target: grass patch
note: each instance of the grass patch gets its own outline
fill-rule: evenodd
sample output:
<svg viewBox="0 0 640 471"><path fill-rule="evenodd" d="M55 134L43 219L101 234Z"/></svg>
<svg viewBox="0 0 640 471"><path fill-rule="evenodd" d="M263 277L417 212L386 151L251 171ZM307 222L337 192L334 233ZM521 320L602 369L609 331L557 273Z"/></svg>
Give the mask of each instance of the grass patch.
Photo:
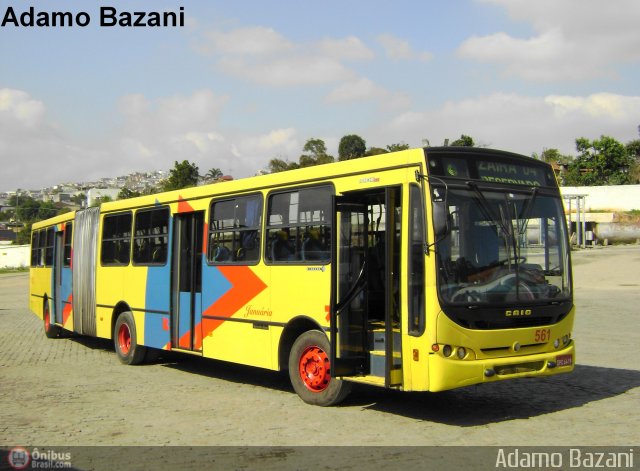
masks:
<svg viewBox="0 0 640 471"><path fill-rule="evenodd" d="M29 267L20 267L18 268L0 268L0 274L13 273L25 273L29 271Z"/></svg>

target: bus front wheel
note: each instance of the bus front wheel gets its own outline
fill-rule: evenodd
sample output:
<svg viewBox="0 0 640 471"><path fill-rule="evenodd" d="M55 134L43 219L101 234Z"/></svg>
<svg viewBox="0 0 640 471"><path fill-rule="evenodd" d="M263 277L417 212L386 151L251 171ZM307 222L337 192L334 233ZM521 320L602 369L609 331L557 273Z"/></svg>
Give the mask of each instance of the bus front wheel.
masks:
<svg viewBox="0 0 640 471"><path fill-rule="evenodd" d="M293 388L303 401L309 404L323 406L331 406L339 403L347 396L351 389L351 384L338 379L331 376L330 357L330 347L329 342L325 334L315 329L304 333L297 338L292 347L289 358L289 375Z"/></svg>
<svg viewBox="0 0 640 471"><path fill-rule="evenodd" d="M48 302L45 302L43 313L44 331L47 338L56 338L60 336L61 330L59 326L52 323L50 311Z"/></svg>
<svg viewBox="0 0 640 471"><path fill-rule="evenodd" d="M132 313L128 311L121 313L115 324L113 336L115 350L119 360L123 363L129 365L134 365L142 363L145 357L146 347L137 344L137 339L135 321Z"/></svg>

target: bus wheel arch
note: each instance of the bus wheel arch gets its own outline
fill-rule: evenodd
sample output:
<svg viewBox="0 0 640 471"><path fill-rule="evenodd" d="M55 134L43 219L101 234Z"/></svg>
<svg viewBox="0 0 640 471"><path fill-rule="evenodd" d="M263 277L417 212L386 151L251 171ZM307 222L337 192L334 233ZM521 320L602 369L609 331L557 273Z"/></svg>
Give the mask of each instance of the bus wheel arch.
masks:
<svg viewBox="0 0 640 471"><path fill-rule="evenodd" d="M325 333L319 330L308 330L300 335L293 344L289 357L289 375L293 388L303 401L309 404L321 406L333 406L342 401L351 391L352 384L331 376L330 356L331 358L330 343Z"/></svg>
<svg viewBox="0 0 640 471"><path fill-rule="evenodd" d="M113 336L114 348L117 356L121 363L129 365L134 365L142 363L145 360L146 348L138 343L136 326L134 317L132 311L124 311L119 313L115 319L113 330Z"/></svg>
<svg viewBox="0 0 640 471"><path fill-rule="evenodd" d="M314 330L322 330L322 327L315 321L309 317L305 316L298 316L287 323L280 337L278 355L278 367L280 371L288 371L290 353L294 343L300 335L307 331Z"/></svg>
<svg viewBox="0 0 640 471"><path fill-rule="evenodd" d="M43 320L45 336L48 338L57 338L60 336L61 330L60 326L56 325L52 322L50 303L48 297L45 295L43 302Z"/></svg>
<svg viewBox="0 0 640 471"><path fill-rule="evenodd" d="M125 301L121 301L116 304L113 310L111 318L111 334L113 335L115 331L115 325L119 316L125 312L132 312L129 306Z"/></svg>

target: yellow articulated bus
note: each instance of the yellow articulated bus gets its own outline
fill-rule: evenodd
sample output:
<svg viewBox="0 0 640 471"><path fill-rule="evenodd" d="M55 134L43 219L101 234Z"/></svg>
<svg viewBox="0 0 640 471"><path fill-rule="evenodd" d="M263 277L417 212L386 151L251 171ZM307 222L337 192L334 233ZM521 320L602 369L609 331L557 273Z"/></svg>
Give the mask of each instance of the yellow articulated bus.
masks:
<svg viewBox="0 0 640 471"><path fill-rule="evenodd" d="M43 320L46 336L55 337L63 330L113 340L117 357L125 364L141 363L157 348L275 370L288 370L294 390L308 403L326 406L341 401L356 382L409 391L437 391L512 378L541 376L572 371L575 362L572 329L574 318L569 246L562 201L552 168L543 162L507 152L473 148L447 147L416 149L112 202L40 222L33 226L29 307Z"/></svg>

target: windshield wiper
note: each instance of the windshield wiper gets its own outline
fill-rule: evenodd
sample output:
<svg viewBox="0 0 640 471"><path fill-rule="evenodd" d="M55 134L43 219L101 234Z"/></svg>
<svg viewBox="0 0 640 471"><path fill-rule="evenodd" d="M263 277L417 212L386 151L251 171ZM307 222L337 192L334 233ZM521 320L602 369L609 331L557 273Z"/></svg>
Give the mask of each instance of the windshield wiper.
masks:
<svg viewBox="0 0 640 471"><path fill-rule="evenodd" d="M484 195L478 187L476 183L471 181L466 182L467 186L471 188L476 195L477 199L479 203L479 207L487 219L492 221L496 226L500 228L505 235L511 235L509 228L504 222L502 217L499 218L494 215L491 206L486 199Z"/></svg>
<svg viewBox="0 0 640 471"><path fill-rule="evenodd" d="M511 268L512 252L517 266L518 254L517 248L518 246L514 232L513 225L509 223L509 215L505 215L501 206L499 218L495 216L491 206L484 195L475 182L469 181L466 182L467 186L473 190L476 195L476 200L478 201L478 205L485 218L492 221L501 231L505 235L507 258L507 267ZM508 202L505 195L505 204L508 211Z"/></svg>
<svg viewBox="0 0 640 471"><path fill-rule="evenodd" d="M518 227L518 232L521 236L528 226L530 215L533 209L534 204L538 194L538 187L534 187L531 192L530 196L527 201L523 208L520 216L517 216L518 219L517 223ZM522 224L519 224L521 220Z"/></svg>

